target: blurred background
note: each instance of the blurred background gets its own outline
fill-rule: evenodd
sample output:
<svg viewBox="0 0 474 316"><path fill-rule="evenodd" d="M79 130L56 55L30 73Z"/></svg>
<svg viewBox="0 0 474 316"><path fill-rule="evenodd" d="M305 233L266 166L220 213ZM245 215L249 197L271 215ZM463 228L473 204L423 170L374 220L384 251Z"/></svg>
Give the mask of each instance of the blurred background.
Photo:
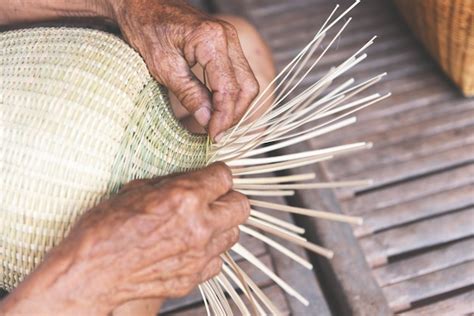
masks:
<svg viewBox="0 0 474 316"><path fill-rule="evenodd" d="M370 187L338 190L301 191L286 202L303 207L363 216L364 225L355 226L297 217L284 219L295 221L306 229L308 238L336 252L334 260L311 256L315 271L307 271L255 240L243 240L245 246L311 301L311 305L306 307L284 293L264 275L248 265L246 270L284 312L294 315L389 315L393 313L407 315L461 315L473 313L474 234L474 100L467 97L474 94L474 0L363 0L351 13L353 20L313 73L304 82L303 88L314 82L333 66L345 60L374 35L379 36L368 50L368 58L340 78L341 82L350 78L364 80L383 72L389 75L365 93L392 93L391 97L360 112L355 125L286 150L281 154L361 141L373 141L373 148L314 166L292 170L293 173L316 172L319 179L325 181L371 178L375 181ZM349 0L208 0L193 3L208 12L239 15L249 20L259 31L272 49L276 66L279 71L309 42L337 3L341 4L340 13L354 2ZM205 312L197 292L183 299L166 302L162 312L177 315L196 315ZM292 245L285 244L303 257L308 254ZM335 34L336 28L327 35Z"/></svg>

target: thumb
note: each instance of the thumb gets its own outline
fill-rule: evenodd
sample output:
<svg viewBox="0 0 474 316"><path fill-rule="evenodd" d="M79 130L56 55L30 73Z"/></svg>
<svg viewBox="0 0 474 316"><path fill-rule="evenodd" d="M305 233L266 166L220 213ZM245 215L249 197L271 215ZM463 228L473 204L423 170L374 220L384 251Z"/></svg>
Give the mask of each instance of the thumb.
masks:
<svg viewBox="0 0 474 316"><path fill-rule="evenodd" d="M178 99L185 108L191 113L192 113L196 120L201 126L206 127L208 124L211 117L211 103L210 92L206 87L192 72L184 58L178 55L173 58L169 58L160 61L161 69L155 77L159 78L159 82L168 88Z"/></svg>

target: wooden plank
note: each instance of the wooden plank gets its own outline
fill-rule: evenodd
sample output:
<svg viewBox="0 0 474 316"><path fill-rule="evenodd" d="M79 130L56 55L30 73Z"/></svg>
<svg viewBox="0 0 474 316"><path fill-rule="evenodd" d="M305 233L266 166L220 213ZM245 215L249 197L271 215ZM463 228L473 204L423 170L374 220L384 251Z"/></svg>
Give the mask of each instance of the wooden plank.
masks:
<svg viewBox="0 0 474 316"><path fill-rule="evenodd" d="M348 143L362 141L373 142L374 148L370 151L360 153L360 159L356 156L352 159L336 159L330 162L330 169L335 170L339 168L343 168L342 173L349 173L353 170L355 172L369 168L374 163L390 161L390 151L394 151L403 152L403 146L408 146L412 140L421 140L442 133L454 130L460 130L474 124L474 110L468 110L437 117L428 121L415 123L409 126L401 126L398 128L382 131L376 134L369 135L365 135L363 139L348 136L344 143Z"/></svg>
<svg viewBox="0 0 474 316"><path fill-rule="evenodd" d="M288 1L279 2L274 0L270 0L266 5L262 6L255 5L257 1L251 1L248 6L249 14L254 17L258 17L259 25L263 29L277 27L279 21L286 24L294 23L301 14L309 13L309 19L312 16L313 21L317 21L321 24L334 8L337 2L341 5L339 12L341 12L354 1L348 0L344 0L336 2L331 0L302 0L292 0L290 6ZM368 14L370 15L374 10L374 5L360 5L352 11L351 14L354 18L358 17L362 18ZM226 2L229 0L217 0L220 2ZM278 19L275 19L275 14L278 14ZM261 10L265 12L265 14L261 14Z"/></svg>
<svg viewBox="0 0 474 316"><path fill-rule="evenodd" d="M312 257L318 268L319 279L325 291L327 297L331 297L333 313L337 315L387 315L391 314L384 296L375 281L359 245L352 232L351 227L347 224L305 217L297 217L297 223L306 229L306 236L312 241L335 251L335 257L330 260L317 256ZM327 210L337 213L342 212L331 190L317 190L312 192L308 191L298 191L294 199L291 199L292 205L315 209ZM315 172L318 178L324 182L325 178L318 164L314 166L298 168L291 171L295 174L310 172ZM299 145L298 150L308 149L304 145Z"/></svg>
<svg viewBox="0 0 474 316"><path fill-rule="evenodd" d="M288 1L271 1L271 3L258 7L252 6L247 9L251 9L251 16L258 17L260 22L265 24L275 19L275 15L279 16L285 13L285 12L294 11L300 12L308 8L308 6L317 6L326 4L330 4L330 7L327 8L328 12L323 15L327 16L332 8L335 6L335 2L331 1L323 0L293 0L290 6L288 6ZM350 2L346 0L342 0L341 3L345 8L348 4Z"/></svg>
<svg viewBox="0 0 474 316"><path fill-rule="evenodd" d="M391 309L396 312L410 308L412 303L418 301L444 293L472 285L472 278L466 277L474 275L474 261L470 261L459 265L453 266L443 270L438 271L402 282L391 285L383 288L385 294L389 302Z"/></svg>
<svg viewBox="0 0 474 316"><path fill-rule="evenodd" d="M359 30L353 25L349 25L348 30L354 35L337 45L332 46L325 55L319 62L314 72L315 76L322 76L320 70L340 63L353 54L364 44L374 36L373 30ZM401 55L399 51L393 51L394 48L401 45L408 45L412 43L411 39L404 37L399 37L397 32L398 28L395 24L388 27L385 31L387 35L394 38L390 41L379 41L367 50L367 53L371 55L372 59L383 60L388 63L396 56L408 59L409 56L414 59L420 57L418 52L410 51ZM300 33L300 35L292 35L291 40L282 37L278 37L278 41L274 38L270 43L276 52L274 57L277 64L280 65L286 64L292 60L307 43L309 34ZM330 32L321 43L321 47L328 45L338 30L335 29L334 32ZM308 69L311 63L316 61L318 54L323 50L319 49L312 58L309 59L309 64L304 68ZM314 29L313 36L319 27L309 26L305 27ZM344 38L348 33L339 35ZM383 59L378 57L386 53Z"/></svg>
<svg viewBox="0 0 474 316"><path fill-rule="evenodd" d="M282 315L290 315L287 303L283 291L276 285L272 285L262 289L263 291L282 313ZM183 310L176 311L169 313L165 313L162 315L189 316L206 315L206 310L204 305L200 304ZM231 303L230 305L234 314L239 316L240 314L235 304ZM243 294L241 297L246 303L247 301L247 306L250 306Z"/></svg>
<svg viewBox="0 0 474 316"><path fill-rule="evenodd" d="M437 248L433 250L401 260L373 270L374 275L379 285L383 287L417 277L466 262L474 260L474 239L471 238L463 240Z"/></svg>
<svg viewBox="0 0 474 316"><path fill-rule="evenodd" d="M267 23L259 23L261 26L260 30L268 39L269 43L275 51L278 42L284 43L284 39L292 40L291 37L300 32L316 32L321 27L322 23L334 6L332 5L327 5L323 8L312 5L304 10L300 10L296 12L290 12L290 14L282 14L278 16L278 21L274 20ZM395 23L387 23L387 18L396 22L396 17L389 17L382 15L373 16L373 19L356 19L357 15L362 15L369 14L377 10L370 6L361 6L361 9L367 9L362 11L360 9L354 16L350 27L356 34L355 30L362 32L369 30L373 30L373 26L379 26L384 19L385 24L382 32L376 32L382 37L386 37L386 28L392 29L395 24L396 30L400 33L399 25ZM354 38L348 38L340 45L346 45L346 42L352 43ZM307 40L307 34L304 40ZM300 42L303 40L299 37Z"/></svg>
<svg viewBox="0 0 474 316"><path fill-rule="evenodd" d="M387 23L380 27L380 22L387 18L382 16L378 16L371 19L365 19L358 21L353 16L353 20L341 35L344 40L339 43L336 50L347 50L349 47L352 51L355 47L359 47L364 43L374 36L373 26L379 26L379 30L376 35L383 37L387 43L389 38L395 41L399 40L408 41L413 41L413 39L401 36L399 25ZM274 35L268 38L268 42L272 49L279 52L283 52L295 55L294 49L299 46L308 41L310 34L316 34L322 25L323 21L327 16L321 15L321 21L314 20L314 15L312 20L304 19L304 16L309 16L313 13L307 12L299 15L298 20L301 23L295 23L291 22L287 24L285 29L279 31L277 36ZM326 38L333 38L340 29L336 27L327 32ZM264 35L275 33L274 28L265 27ZM348 35L350 31L351 36ZM390 19L393 21L396 19Z"/></svg>
<svg viewBox="0 0 474 316"><path fill-rule="evenodd" d="M364 221L363 225L354 227L354 234L358 237L362 237L376 232L382 230L397 226L432 216L438 215L450 211L467 207L474 204L474 185L471 184L466 186L444 191L415 200L398 204L372 212L364 214Z"/></svg>
<svg viewBox="0 0 474 316"><path fill-rule="evenodd" d="M420 108L432 104L443 102L453 101L460 96L450 88L450 84L445 78L440 85L430 85L414 91L396 95L396 93L376 107L369 108L365 111L359 113L364 115L359 115L361 123L366 121L391 115L413 108ZM413 82L407 78L407 83L411 83ZM387 78L387 85L391 85ZM433 68L431 68L431 73L433 73ZM386 106L390 104L393 106ZM384 83L382 82L382 88Z"/></svg>
<svg viewBox="0 0 474 316"><path fill-rule="evenodd" d="M411 51L400 53L392 53L390 54L386 53L382 50L380 53L384 58L371 58L370 62L367 60L362 62L339 77L339 80L347 80L352 77L355 77L363 79L367 79L386 71L387 73L401 63L408 64L405 66L411 66L416 68L420 67L427 68L431 67L431 61L430 61L419 56ZM335 62L329 63L330 59L323 56L322 62L316 69L307 76L303 82L309 83L313 83L320 79L325 74L329 71L331 67L339 64L340 62ZM341 62L348 58L359 48L357 47L350 53L344 54L341 58ZM277 65L286 65L287 62L276 58ZM326 65L323 60L327 60Z"/></svg>
<svg viewBox="0 0 474 316"><path fill-rule="evenodd" d="M474 290L468 290L468 291L430 304L419 308L413 309L409 311L401 313L400 316L421 316L444 315L470 315L474 314Z"/></svg>
<svg viewBox="0 0 474 316"><path fill-rule="evenodd" d="M167 300L161 309L160 313L168 312L194 304L201 302L202 300L200 293L197 289L186 296L182 298L177 299L173 299ZM240 261L238 264L252 279L258 286L262 287L266 287L272 283L271 279L253 265L246 261ZM260 256L259 258L262 262L273 270L274 269L270 255L266 254L267 255Z"/></svg>
<svg viewBox="0 0 474 316"><path fill-rule="evenodd" d="M382 68L390 73L380 82L366 90L362 95L391 92L393 93L391 97L363 110L358 112L359 123L360 122L396 114L411 109L418 108L452 99L450 95L445 92L441 93L438 91L443 91L447 84L445 80L434 74L430 71L431 67L420 65L420 61L414 60L413 64L409 63L406 68L399 68L399 62ZM357 78L357 84L373 76L380 74L380 70L375 67L374 71L370 71L365 74L356 73L353 77ZM320 78L316 74L311 74L303 80L300 87L294 91L297 92L313 83ZM342 133L332 133L318 140L323 141L328 137L328 143L335 141L341 141ZM344 79L348 79L352 76L344 76L336 80L340 83ZM406 76L415 77L413 80L406 80ZM360 71L358 66L356 71ZM403 94L403 98L398 97ZM415 79L419 76L419 80Z"/></svg>
<svg viewBox="0 0 474 316"><path fill-rule="evenodd" d="M353 214L360 214L387 207L424 197L433 194L467 185L473 182L474 176L474 164L471 164L453 169L405 182L395 186L391 186L372 191L359 195L352 199L341 201L341 204L346 213Z"/></svg>
<svg viewBox="0 0 474 316"><path fill-rule="evenodd" d="M415 159L400 163L387 164L382 167L376 167L372 169L353 176L343 177L344 180L359 179L373 179L373 184L363 188L357 187L335 189L336 196L341 199L351 198L360 191L378 187L392 183L401 181L431 173L441 171L462 165L474 162L474 142L460 147L445 151L432 153ZM466 139L457 138L462 143Z"/></svg>
<svg viewBox="0 0 474 316"><path fill-rule="evenodd" d="M365 139L366 135L370 135L412 125L431 120L437 117L444 116L450 113L456 113L467 110L474 110L474 101L467 99L450 99L440 102L428 104L422 103L422 105L409 108L402 108L397 111L392 111L384 115L384 113L379 117L371 117L368 115L377 110L393 110L399 107L397 103L391 102L385 106L377 106L367 109L367 111L360 112L359 121L365 123L355 125L351 130L351 136L355 140ZM421 77L414 81L403 78L399 80L391 78L387 78L388 83L395 85L390 90L393 94L401 93L405 94L407 98L414 97L420 97L420 95L411 93L407 90L426 87L425 85L420 85L426 78L426 73L421 73ZM328 135L330 139L319 139L319 146L323 146L326 144L330 144L343 139L347 141L347 135L343 135L335 133ZM385 80L376 86L376 88L384 89L383 85ZM433 83L429 79L428 83Z"/></svg>
<svg viewBox="0 0 474 316"><path fill-rule="evenodd" d="M412 160L416 158L429 156L452 149L457 149L462 146L470 145L474 144L474 124L468 126L452 129L435 134L423 137L416 136L412 138L408 138L397 144L384 147L384 143L375 143L372 149L358 153L354 159L364 161L364 164L358 164L356 169L347 162L353 157L342 157L331 162L331 178L336 179L347 178L351 178L366 174L375 169L381 169L385 167Z"/></svg>
<svg viewBox="0 0 474 316"><path fill-rule="evenodd" d="M360 244L365 253L368 262L370 266L374 267L382 265L387 262L389 257L402 254L411 251L468 237L474 235L473 217L474 219L474 207L471 208L410 224L384 231L374 235L366 237L360 239Z"/></svg>

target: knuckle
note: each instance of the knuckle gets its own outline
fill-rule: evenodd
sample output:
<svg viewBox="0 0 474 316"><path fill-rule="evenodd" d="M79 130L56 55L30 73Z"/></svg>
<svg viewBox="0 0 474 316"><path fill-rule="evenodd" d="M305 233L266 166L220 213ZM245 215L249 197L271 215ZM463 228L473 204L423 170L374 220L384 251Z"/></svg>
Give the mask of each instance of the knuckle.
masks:
<svg viewBox="0 0 474 316"><path fill-rule="evenodd" d="M146 194L142 196L143 210L146 213L153 213L157 211L157 210L160 206L160 202L162 198L161 192L157 191L151 191L146 193Z"/></svg>
<svg viewBox="0 0 474 316"><path fill-rule="evenodd" d="M234 191L235 197L238 202L239 208L239 209L243 211L246 217L248 217L250 213L250 203L248 197L241 193L236 191Z"/></svg>
<svg viewBox="0 0 474 316"><path fill-rule="evenodd" d="M223 262L221 258L217 257L213 262L212 266L211 273L210 277L213 277L219 274L222 269Z"/></svg>
<svg viewBox="0 0 474 316"><path fill-rule="evenodd" d="M169 192L169 196L181 205L186 207L188 209L196 208L202 203L196 191L196 189L192 182L185 179L178 179L180 180L175 180L174 185L170 188Z"/></svg>
<svg viewBox="0 0 474 316"><path fill-rule="evenodd" d="M189 209L198 207L201 203L200 204L200 199L196 193L191 189L188 188L180 190L181 194L181 199L183 206L184 206Z"/></svg>
<svg viewBox="0 0 474 316"><path fill-rule="evenodd" d="M225 94L229 95L230 98L234 100L237 99L241 91L240 87L236 84L238 83L229 83L224 93Z"/></svg>
<svg viewBox="0 0 474 316"><path fill-rule="evenodd" d="M209 258L208 256L204 254L204 250L203 253L198 260L195 261L193 265L193 273L202 273L206 268L209 262Z"/></svg>
<svg viewBox="0 0 474 316"><path fill-rule="evenodd" d="M237 38L238 34L236 27L230 23L223 21L222 23L229 35L230 35L235 38L236 36Z"/></svg>
<svg viewBox="0 0 474 316"><path fill-rule="evenodd" d="M190 80L187 82L185 81L182 86L182 89L176 94L181 103L189 110L193 112L209 97L208 93L197 84Z"/></svg>
<svg viewBox="0 0 474 316"><path fill-rule="evenodd" d="M230 189L233 185L233 177L232 172L229 166L228 166L223 162L215 162L212 166L212 168L215 168L218 175L222 180L222 184L226 189Z"/></svg>
<svg viewBox="0 0 474 316"><path fill-rule="evenodd" d="M197 279L195 275L188 275L181 277L177 278L172 286L169 290L173 292L173 296L178 297L182 297L188 295L194 288L197 284Z"/></svg>
<svg viewBox="0 0 474 316"><path fill-rule="evenodd" d="M234 227L236 228L231 229L230 233L230 237L229 239L230 243L230 247L237 243L240 237L240 229L238 227Z"/></svg>
<svg viewBox="0 0 474 316"><path fill-rule="evenodd" d="M191 242L194 247L198 249L203 249L209 243L211 236L211 232L207 225L205 225L202 220L201 222L196 223L196 222L192 223L193 228L192 226L190 237L191 237Z"/></svg>
<svg viewBox="0 0 474 316"><path fill-rule="evenodd" d="M244 92L248 97L252 99L256 97L259 93L260 89L259 85L256 79L254 78L250 79L244 84Z"/></svg>
<svg viewBox="0 0 474 316"><path fill-rule="evenodd" d="M225 29L223 24L215 21L208 21L201 22L200 29L203 31L209 34L212 38L217 39L224 38L225 36Z"/></svg>

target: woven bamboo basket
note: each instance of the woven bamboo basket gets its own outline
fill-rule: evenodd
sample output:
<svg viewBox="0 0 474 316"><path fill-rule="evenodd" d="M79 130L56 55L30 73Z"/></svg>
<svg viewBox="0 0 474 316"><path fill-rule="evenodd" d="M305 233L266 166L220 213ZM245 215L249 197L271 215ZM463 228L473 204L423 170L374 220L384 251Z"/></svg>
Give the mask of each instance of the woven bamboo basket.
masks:
<svg viewBox="0 0 474 316"><path fill-rule="evenodd" d="M190 170L206 165L207 137L190 133L179 125L172 112L165 92L151 77L141 57L131 48L115 36L94 30L63 28L38 28L0 33L1 105L1 152L2 171L1 190L0 255L2 262L0 273L0 287L10 290L41 261L43 254L63 239L71 225L82 213L132 179L149 177Z"/></svg>
<svg viewBox="0 0 474 316"><path fill-rule="evenodd" d="M425 0L421 1L405 0L394 0L396 5L410 27L432 56L439 64L443 70L463 92L467 96L474 96L474 1L468 0Z"/></svg>
<svg viewBox="0 0 474 316"><path fill-rule="evenodd" d="M371 147L370 143L362 142L268 157L262 155L348 126L356 122L354 113L390 96L376 93L360 97L361 93L381 80L384 73L360 82L352 78L342 82L337 78L368 57L363 51L374 43L375 36L337 66L333 65L312 84L296 93L301 84L333 45L352 19L343 19L358 2L356 2L337 16L335 8L314 37L257 98L237 125L228 130L220 143L211 145L207 136L192 134L182 127L173 115L165 89L152 78L139 54L117 37L100 31L74 28L36 28L0 33L0 164L0 288L11 290L40 263L46 253L63 239L79 216L103 199L117 191L124 183L137 178L145 178L196 169L215 161L224 161L229 165L235 178L233 189L250 196L251 213L246 223L240 226L241 232L259 239L310 270L312 264L277 242L273 237L289 241L330 259L334 253L305 239L303 229L260 210L294 213L353 224L361 224L360 218L319 210L305 209L258 200L258 196L285 196L294 194L294 190L371 185L366 179L336 182L305 182L316 178L313 173L268 177L268 172L285 170L315 163ZM208 312L218 315L232 315L231 309L224 293L228 294L243 314L279 314L275 306L227 253L222 255L224 266L220 275L199 286ZM306 305L310 304L302 295L267 267L242 244L237 243L231 250L247 260L268 276L287 293ZM236 288L244 293L248 304L243 302ZM328 36L328 31L337 25L340 30ZM257 119L250 119L255 113L262 113ZM263 108L271 98L271 107Z"/></svg>

